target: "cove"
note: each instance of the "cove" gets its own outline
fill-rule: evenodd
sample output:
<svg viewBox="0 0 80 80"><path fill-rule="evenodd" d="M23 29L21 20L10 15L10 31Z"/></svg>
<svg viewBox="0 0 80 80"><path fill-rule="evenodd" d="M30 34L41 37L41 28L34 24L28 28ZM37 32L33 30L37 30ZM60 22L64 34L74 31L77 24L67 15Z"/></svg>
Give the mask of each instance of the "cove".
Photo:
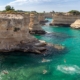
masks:
<svg viewBox="0 0 80 80"><path fill-rule="evenodd" d="M80 80L80 30L76 30L69 27L59 27L51 26L47 25L50 23L48 23L44 26L42 26L43 29L48 32L47 34L39 36L40 35L36 35L34 36L40 40L44 40L49 43L56 44L60 44L64 46L65 46L66 49L63 51L59 53L55 53L52 49L46 53L49 53L46 55L27 54L25 55L8 55L10 56L4 55L6 56L0 55L0 80ZM53 20L51 19L47 19L51 22ZM16 54L21 52L15 52ZM5 73L7 74L4 74Z"/></svg>

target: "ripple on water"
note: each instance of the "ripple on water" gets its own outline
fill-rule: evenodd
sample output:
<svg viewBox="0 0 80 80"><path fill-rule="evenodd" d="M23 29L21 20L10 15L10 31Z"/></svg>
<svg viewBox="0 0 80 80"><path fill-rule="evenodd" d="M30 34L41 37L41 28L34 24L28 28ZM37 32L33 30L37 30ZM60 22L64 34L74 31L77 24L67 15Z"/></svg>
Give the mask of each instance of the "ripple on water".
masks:
<svg viewBox="0 0 80 80"><path fill-rule="evenodd" d="M57 70L58 70L66 74L80 74L80 67L79 67L76 65L59 65L57 66Z"/></svg>

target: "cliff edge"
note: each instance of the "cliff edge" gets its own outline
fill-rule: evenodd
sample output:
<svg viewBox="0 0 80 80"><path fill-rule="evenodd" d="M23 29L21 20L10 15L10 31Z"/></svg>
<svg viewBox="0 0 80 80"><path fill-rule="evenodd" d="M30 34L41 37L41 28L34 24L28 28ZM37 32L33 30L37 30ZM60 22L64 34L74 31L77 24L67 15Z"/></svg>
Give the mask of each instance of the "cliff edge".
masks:
<svg viewBox="0 0 80 80"><path fill-rule="evenodd" d="M80 19L77 20L69 26L71 26L71 27L76 29L80 29Z"/></svg>
<svg viewBox="0 0 80 80"><path fill-rule="evenodd" d="M29 30L31 34L45 34L46 33L42 28L38 20L37 14L35 14L31 13L30 16L30 17Z"/></svg>
<svg viewBox="0 0 80 80"><path fill-rule="evenodd" d="M54 14L53 15L53 22L49 25L58 26L65 26L70 27L70 25L78 19L80 19L80 15L74 15L67 13L56 13Z"/></svg>
<svg viewBox="0 0 80 80"><path fill-rule="evenodd" d="M0 14L0 52L4 52L17 51L31 52L35 52L38 53L46 48L43 46L44 47L41 46L37 47L36 44L41 45L42 43L35 38L29 34L29 27L28 29L29 20L27 19L29 19L27 15L23 14Z"/></svg>

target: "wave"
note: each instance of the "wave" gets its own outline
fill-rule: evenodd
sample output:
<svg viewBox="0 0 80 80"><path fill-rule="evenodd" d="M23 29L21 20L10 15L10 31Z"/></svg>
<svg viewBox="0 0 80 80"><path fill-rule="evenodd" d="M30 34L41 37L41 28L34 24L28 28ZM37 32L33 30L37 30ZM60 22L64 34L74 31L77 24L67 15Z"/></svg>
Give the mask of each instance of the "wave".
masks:
<svg viewBox="0 0 80 80"><path fill-rule="evenodd" d="M80 67L79 67L76 65L59 65L57 66L57 70L58 70L64 73L69 74L77 74L75 73L80 74Z"/></svg>

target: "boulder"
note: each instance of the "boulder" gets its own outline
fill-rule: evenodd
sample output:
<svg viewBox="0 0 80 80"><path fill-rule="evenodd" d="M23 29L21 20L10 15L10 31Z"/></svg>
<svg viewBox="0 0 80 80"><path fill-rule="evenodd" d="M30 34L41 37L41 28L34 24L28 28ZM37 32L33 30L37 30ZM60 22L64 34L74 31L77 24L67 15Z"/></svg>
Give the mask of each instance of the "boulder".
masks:
<svg viewBox="0 0 80 80"><path fill-rule="evenodd" d="M72 27L70 28L80 29L80 19L77 19L75 22L70 25Z"/></svg>

